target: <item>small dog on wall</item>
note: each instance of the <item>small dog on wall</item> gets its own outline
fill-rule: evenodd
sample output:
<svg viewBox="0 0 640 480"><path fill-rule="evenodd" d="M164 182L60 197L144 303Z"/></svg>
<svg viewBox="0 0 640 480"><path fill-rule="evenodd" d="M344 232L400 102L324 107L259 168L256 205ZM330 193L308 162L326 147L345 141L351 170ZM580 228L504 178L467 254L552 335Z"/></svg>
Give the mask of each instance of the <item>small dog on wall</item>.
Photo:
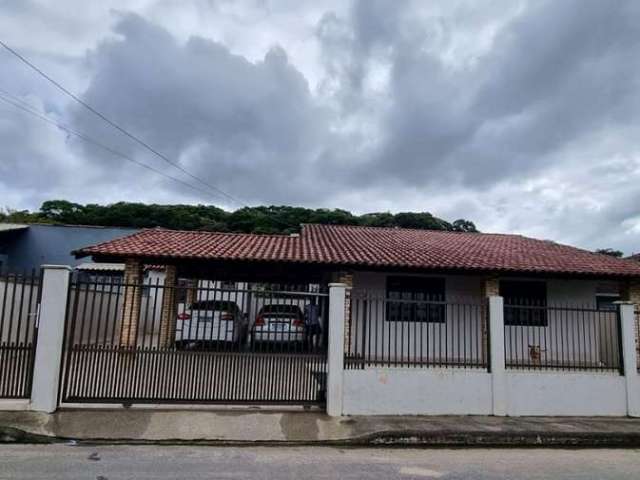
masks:
<svg viewBox="0 0 640 480"><path fill-rule="evenodd" d="M543 353L546 352L546 349L542 349L540 345L528 345L529 355L529 357L532 363L538 364L541 362L541 358Z"/></svg>

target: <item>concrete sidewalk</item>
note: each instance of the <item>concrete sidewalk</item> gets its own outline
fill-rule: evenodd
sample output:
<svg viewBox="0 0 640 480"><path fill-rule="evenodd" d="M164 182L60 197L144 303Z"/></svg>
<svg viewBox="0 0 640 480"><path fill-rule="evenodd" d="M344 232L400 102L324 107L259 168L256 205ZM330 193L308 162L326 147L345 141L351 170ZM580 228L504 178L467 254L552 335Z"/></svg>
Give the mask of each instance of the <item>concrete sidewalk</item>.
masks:
<svg viewBox="0 0 640 480"><path fill-rule="evenodd" d="M0 412L0 442L50 443L64 441L95 443L126 443L207 444L230 445L283 444L301 445L310 444L343 445L401 445L485 447L489 446L640 447L640 419L599 417L593 418L453 416L433 417L354 417L332 418L320 412L291 411L287 412L239 410L202 410L85 409L81 410L61 410L53 414L22 411Z"/></svg>

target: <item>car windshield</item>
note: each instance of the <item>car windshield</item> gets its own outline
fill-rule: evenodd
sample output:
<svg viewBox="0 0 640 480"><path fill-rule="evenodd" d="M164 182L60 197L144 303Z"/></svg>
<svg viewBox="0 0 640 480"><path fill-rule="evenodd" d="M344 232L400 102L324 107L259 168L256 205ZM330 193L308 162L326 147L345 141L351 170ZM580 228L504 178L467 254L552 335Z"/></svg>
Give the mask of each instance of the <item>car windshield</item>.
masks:
<svg viewBox="0 0 640 480"><path fill-rule="evenodd" d="M215 301L201 301L193 303L190 307L191 310L204 310L225 311L230 312L234 311L238 308L236 304L232 302L226 301Z"/></svg>
<svg viewBox="0 0 640 480"><path fill-rule="evenodd" d="M295 305L265 305L261 310L261 315L282 317L301 316L302 313L299 307Z"/></svg>

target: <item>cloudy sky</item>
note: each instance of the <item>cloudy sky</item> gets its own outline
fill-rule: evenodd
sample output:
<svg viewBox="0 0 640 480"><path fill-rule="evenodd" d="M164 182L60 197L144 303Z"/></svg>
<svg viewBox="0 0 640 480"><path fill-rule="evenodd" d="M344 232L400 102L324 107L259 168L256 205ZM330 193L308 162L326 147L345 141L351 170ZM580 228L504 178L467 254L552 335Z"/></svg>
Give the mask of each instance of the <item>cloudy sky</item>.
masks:
<svg viewBox="0 0 640 480"><path fill-rule="evenodd" d="M415 0L310 1L292 0L118 0L95 2L65 0L0 0L0 38L87 102L199 178L249 204L285 204L348 209L358 213L374 211L428 211L449 220L461 217L473 220L482 231L515 232L591 248L614 247L629 253L640 251L640 2L588 0ZM148 171L0 102L0 207L35 209L45 199L64 198L78 202L108 203L121 200L168 203L214 203L229 209L240 206L225 197L195 190ZM51 119L75 129L128 156L207 190L87 112L5 51L0 51L0 92L17 97Z"/></svg>

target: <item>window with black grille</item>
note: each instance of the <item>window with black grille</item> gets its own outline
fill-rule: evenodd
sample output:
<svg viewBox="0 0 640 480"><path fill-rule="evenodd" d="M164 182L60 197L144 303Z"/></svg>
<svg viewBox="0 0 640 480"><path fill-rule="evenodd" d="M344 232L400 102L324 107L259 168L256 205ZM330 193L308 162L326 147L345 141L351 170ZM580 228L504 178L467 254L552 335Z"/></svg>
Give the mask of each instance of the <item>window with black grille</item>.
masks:
<svg viewBox="0 0 640 480"><path fill-rule="evenodd" d="M446 317L445 294L445 282L444 278L391 276L387 280L387 297L386 320L392 322L430 322L443 323Z"/></svg>
<svg viewBox="0 0 640 480"><path fill-rule="evenodd" d="M599 310L616 310L617 306L615 302L622 300L619 294L596 294L596 308Z"/></svg>
<svg viewBox="0 0 640 480"><path fill-rule="evenodd" d="M546 282L540 281L500 280L500 294L504 299L504 321L505 325L521 326L534 326L545 327L548 325L547 306L547 291Z"/></svg>

